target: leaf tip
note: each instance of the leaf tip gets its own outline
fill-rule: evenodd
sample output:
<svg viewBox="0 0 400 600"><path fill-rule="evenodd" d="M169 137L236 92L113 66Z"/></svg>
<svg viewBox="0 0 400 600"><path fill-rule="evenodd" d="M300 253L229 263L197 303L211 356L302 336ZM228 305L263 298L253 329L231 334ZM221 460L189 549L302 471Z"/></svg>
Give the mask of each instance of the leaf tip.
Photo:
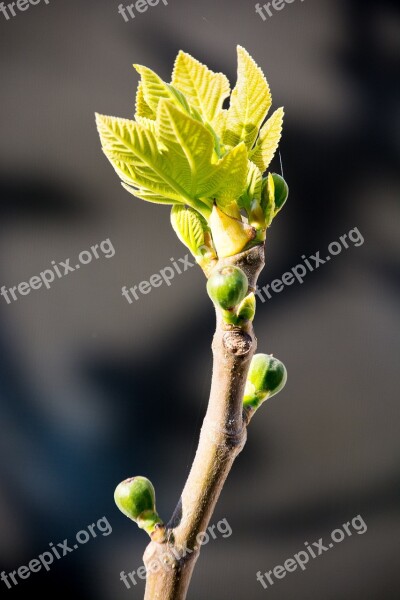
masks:
<svg viewBox="0 0 400 600"><path fill-rule="evenodd" d="M143 66L139 64L134 63L132 66L136 70L141 76L142 74L146 68Z"/></svg>

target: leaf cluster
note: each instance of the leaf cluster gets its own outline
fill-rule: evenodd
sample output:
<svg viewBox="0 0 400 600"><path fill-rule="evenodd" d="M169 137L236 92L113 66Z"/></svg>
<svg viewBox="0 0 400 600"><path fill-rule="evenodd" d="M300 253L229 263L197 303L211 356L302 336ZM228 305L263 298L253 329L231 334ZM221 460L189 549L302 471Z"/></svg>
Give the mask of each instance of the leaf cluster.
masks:
<svg viewBox="0 0 400 600"><path fill-rule="evenodd" d="M133 65L141 77L137 90L134 120L96 114L96 119L103 150L120 178L125 189L135 196L149 202L172 205L172 224L179 237L197 258L216 254L210 218L215 206L230 218L261 231L270 225L277 211L271 208L274 191L270 176L263 177L277 149L281 136L284 110L280 107L266 120L272 101L269 86L261 70L245 49L238 46L238 75L236 85L231 94L228 79L223 73L216 73L183 51L179 52L174 65L171 83L166 83L148 67ZM249 234L243 237L243 244L248 244ZM224 108L224 103L230 97L229 108Z"/></svg>

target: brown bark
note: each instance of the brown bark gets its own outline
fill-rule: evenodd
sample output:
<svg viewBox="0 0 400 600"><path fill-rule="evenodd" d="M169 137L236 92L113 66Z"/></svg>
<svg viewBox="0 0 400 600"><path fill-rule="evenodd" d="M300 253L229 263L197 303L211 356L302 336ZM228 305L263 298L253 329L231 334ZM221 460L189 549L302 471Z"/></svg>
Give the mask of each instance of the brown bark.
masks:
<svg viewBox="0 0 400 600"><path fill-rule="evenodd" d="M212 346L213 354L213 371L210 398L193 464L179 502L167 527L166 540L161 542L151 541L144 555L144 561L147 571L145 600L185 600L195 564L200 552L199 543L196 539L199 533L205 532L226 479L235 459L246 442L248 417L243 414L242 400L249 366L256 349L257 343L251 322L242 328L226 325L217 309L217 324ZM258 245L240 254L220 260L217 267L229 265L239 266L247 275L250 291L255 289L258 276L264 265L264 245ZM181 548L187 548L187 553L182 552Z"/></svg>

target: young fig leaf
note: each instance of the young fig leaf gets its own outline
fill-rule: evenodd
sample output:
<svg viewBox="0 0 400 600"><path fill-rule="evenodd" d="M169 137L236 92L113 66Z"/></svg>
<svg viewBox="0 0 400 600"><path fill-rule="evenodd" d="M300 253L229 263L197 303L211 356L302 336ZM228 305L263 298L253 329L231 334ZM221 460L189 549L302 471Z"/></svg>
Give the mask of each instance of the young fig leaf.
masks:
<svg viewBox="0 0 400 600"><path fill-rule="evenodd" d="M214 72L187 53L180 51L175 62L172 78L172 84L183 93L193 108L195 108L202 116L205 121L211 124L221 111L223 102L229 95L230 89L229 82L225 75Z"/></svg>
<svg viewBox="0 0 400 600"><path fill-rule="evenodd" d="M180 241L188 248L195 257L200 257L203 255L205 248L205 232L208 231L208 226L204 218L196 211L189 207L175 205L171 211L171 224Z"/></svg>
<svg viewBox="0 0 400 600"><path fill-rule="evenodd" d="M223 142L234 147L243 140L249 150L251 148L257 136L259 128L264 120L271 105L271 96L268 84L261 70L245 49L238 45L237 51L238 55L238 74L237 83L232 93L231 97L230 106L228 111Z"/></svg>
<svg viewBox="0 0 400 600"><path fill-rule="evenodd" d="M254 148L250 153L249 157L251 161L255 163L262 173L266 171L274 156L279 144L281 138L284 113L283 108L278 108L272 115L263 126L260 131L259 137Z"/></svg>
<svg viewBox="0 0 400 600"><path fill-rule="evenodd" d="M271 174L267 174L269 175L263 181L262 196L261 205L264 212L266 228L270 226L275 215L275 185L274 180Z"/></svg>
<svg viewBox="0 0 400 600"><path fill-rule="evenodd" d="M239 199L238 203L240 207L245 209L248 214L250 213L251 202L255 199L259 201L261 199L262 183L262 175L260 171L256 165L248 159L248 168L246 185L245 190Z"/></svg>

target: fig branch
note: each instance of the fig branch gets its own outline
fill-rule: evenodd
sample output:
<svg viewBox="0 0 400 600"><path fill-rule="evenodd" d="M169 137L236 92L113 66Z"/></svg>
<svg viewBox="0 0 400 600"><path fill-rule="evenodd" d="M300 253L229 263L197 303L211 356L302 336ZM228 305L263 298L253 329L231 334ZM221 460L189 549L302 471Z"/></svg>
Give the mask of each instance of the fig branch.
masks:
<svg viewBox="0 0 400 600"><path fill-rule="evenodd" d="M135 121L97 115L97 124L104 152L119 175L124 188L139 198L155 203L172 205L171 223L180 240L187 246L206 275L207 291L216 311L216 329L212 345L213 369L210 398L193 464L179 501L171 518L166 524L157 513L154 487L146 477L132 477L119 484L115 491L115 502L122 511L152 538L143 556L147 574L145 600L182 600L186 598L194 566L200 552L199 535L205 532L233 462L246 443L248 423L261 405L284 387L287 375L283 364L271 355L255 354L257 343L253 328L256 306L254 291L264 263L266 231L288 198L288 186L280 175L266 172L279 144L282 128L283 110L279 109L265 120L272 102L269 87L261 70L243 48L238 47L238 80L230 98L229 110L221 106L230 93L229 82L223 74L213 72L186 53L180 52L176 60L171 83L164 83L151 69L135 65L141 77L137 93Z"/></svg>

